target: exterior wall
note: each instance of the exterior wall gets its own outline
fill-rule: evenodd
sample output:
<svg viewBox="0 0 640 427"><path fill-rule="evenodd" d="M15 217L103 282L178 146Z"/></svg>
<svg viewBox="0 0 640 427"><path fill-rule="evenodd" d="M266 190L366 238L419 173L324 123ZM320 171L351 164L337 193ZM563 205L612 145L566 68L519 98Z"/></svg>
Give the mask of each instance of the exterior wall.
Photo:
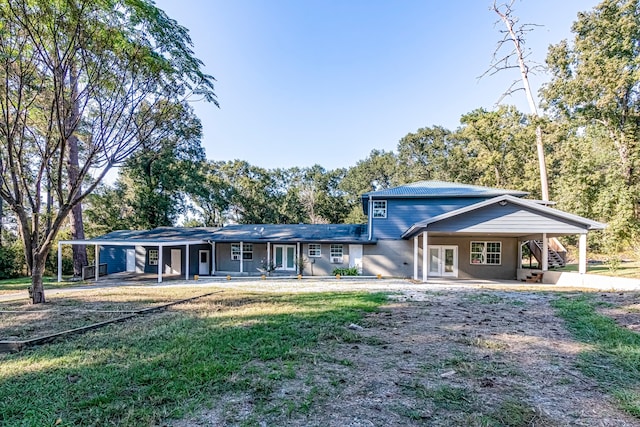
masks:
<svg viewBox="0 0 640 427"><path fill-rule="evenodd" d="M521 206L509 203L503 206L496 203L480 209L432 224L428 228L433 231L452 232L485 233L507 233L511 232L532 234L547 233L578 234L586 232L585 227L570 223L540 212L527 210Z"/></svg>
<svg viewBox="0 0 640 427"><path fill-rule="evenodd" d="M515 280L518 262L518 242L516 238L504 237L485 237L481 236L469 237L428 237L428 245L450 245L458 247L458 279L492 279ZM413 240L379 240L376 245L364 246L363 275L375 275L379 274L386 276L412 278L414 270ZM471 264L470 253L472 241L500 241L502 244L501 265L483 265ZM419 247L418 256L418 278L422 279L422 247Z"/></svg>
<svg viewBox="0 0 640 427"><path fill-rule="evenodd" d="M376 245L365 245L363 248L363 275L368 276L374 276L379 274L386 276L409 278L413 277L413 240L385 240L378 241ZM421 263L419 263L419 277L422 277ZM419 259L422 260L422 249L419 249Z"/></svg>
<svg viewBox="0 0 640 427"><path fill-rule="evenodd" d="M486 200L486 198L452 198L394 199L387 199L387 218L373 218L373 236L377 239L400 239L402 235L409 227L417 222L454 210ZM374 200L386 200L382 198Z"/></svg>
<svg viewBox="0 0 640 427"><path fill-rule="evenodd" d="M330 257L330 252L331 244L321 244L321 257L309 257L309 244L306 243L301 245L301 250L302 254L308 261L303 274L313 276L327 276L332 275L334 269L339 268L349 268L349 244L342 244L343 250L343 258L342 263L332 263Z"/></svg>
<svg viewBox="0 0 640 427"><path fill-rule="evenodd" d="M99 263L107 263L107 274L111 274L126 271L126 250L135 248L132 246L101 246L99 254Z"/></svg>
<svg viewBox="0 0 640 427"><path fill-rule="evenodd" d="M349 265L349 244L343 244L343 263L331 263L330 258L330 248L331 244L321 244L321 257L309 257L309 243L300 243L300 252L307 262L302 275L309 276L323 276L332 275L334 268L347 268ZM221 273L228 272L240 272L240 261L235 261L231 260L231 243L217 243L215 252L216 260L216 271ZM253 260L244 260L243 267L243 273L250 275L255 275L260 274L258 270L267 260L267 247L266 243L253 243ZM271 258L274 259L274 245L286 245L297 246L297 243L279 243L271 243ZM294 275L298 271L285 270L283 273Z"/></svg>
<svg viewBox="0 0 640 427"><path fill-rule="evenodd" d="M189 260L188 264L189 272L189 276L199 274L199 250L205 250L209 252L209 261L208 272L212 271L211 270L211 252L212 248L210 244L200 244L196 245L189 245ZM185 272L183 269L183 275Z"/></svg>
<svg viewBox="0 0 640 427"><path fill-rule="evenodd" d="M141 263L141 267L135 270L141 269L139 272L158 274L158 266L152 265L149 264L149 250L159 249L157 246L144 246L142 247L136 247L137 251L136 257L137 259L136 264ZM173 267L171 266L171 249L178 249L181 251L180 274L185 274L185 246L164 246L162 249L162 273L164 274L167 268Z"/></svg>
<svg viewBox="0 0 640 427"><path fill-rule="evenodd" d="M517 238L506 237L484 236L475 236L473 237L428 237L429 245L451 245L458 246L458 278L463 279L485 279L516 280L518 261L518 242ZM502 243L501 261L501 265L484 265L472 264L470 254L472 241L489 241L494 242L498 241Z"/></svg>

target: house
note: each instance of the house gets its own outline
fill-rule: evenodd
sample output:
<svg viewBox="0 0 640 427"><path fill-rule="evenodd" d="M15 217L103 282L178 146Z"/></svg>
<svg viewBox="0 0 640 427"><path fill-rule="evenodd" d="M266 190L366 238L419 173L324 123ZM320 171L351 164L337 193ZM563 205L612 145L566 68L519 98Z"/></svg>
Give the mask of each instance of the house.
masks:
<svg viewBox="0 0 640 427"><path fill-rule="evenodd" d="M523 245L535 242L539 248L536 255L543 271L548 269L552 238L569 235L579 235L579 272L585 274L587 235L589 231L604 229L604 224L552 208L551 203L525 199L526 192L438 181L422 181L402 186L366 193L361 198L363 210L368 219L367 224L306 224L276 225L272 224L230 225L218 228L162 228L146 231L116 231L97 238L81 241L64 241L59 244L83 244L95 245L97 260L106 264L108 273L128 271L157 273L159 282L164 274L185 275L257 275L270 261L280 274L297 274L297 260L305 259L303 275L327 276L337 267L355 267L365 276L411 277L423 281L436 277L495 279L516 279L526 274L521 265Z"/></svg>

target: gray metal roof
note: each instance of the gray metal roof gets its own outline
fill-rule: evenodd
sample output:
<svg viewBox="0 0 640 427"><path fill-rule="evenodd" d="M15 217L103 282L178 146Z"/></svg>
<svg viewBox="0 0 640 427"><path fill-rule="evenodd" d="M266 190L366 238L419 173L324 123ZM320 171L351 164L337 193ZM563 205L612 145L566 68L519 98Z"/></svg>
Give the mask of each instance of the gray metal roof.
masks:
<svg viewBox="0 0 640 427"><path fill-rule="evenodd" d="M161 227L150 230L124 230L114 231L105 235L84 241L81 243L120 244L130 243L132 245L140 244L145 245L156 243L169 244L173 242L180 244L212 241L217 242L276 242L361 243L375 243L367 240L366 224L254 224L252 225L230 225L220 228L196 227L192 228L174 227Z"/></svg>
<svg viewBox="0 0 640 427"><path fill-rule="evenodd" d="M159 227L151 230L122 230L114 231L99 237L89 240L110 241L132 241L132 243L139 241L161 241L165 242L178 241L189 241L208 240L213 232L219 229L214 227Z"/></svg>
<svg viewBox="0 0 640 427"><path fill-rule="evenodd" d="M366 224L255 224L253 225L230 225L220 228L211 235L210 240L217 242L290 242L361 243L375 243L368 240Z"/></svg>
<svg viewBox="0 0 640 427"><path fill-rule="evenodd" d="M527 192L494 188L465 184L440 181L421 181L392 188L369 192L362 195L363 200L370 196L375 199L382 198L425 198L448 197L494 197L504 195L510 195L520 197L527 195Z"/></svg>

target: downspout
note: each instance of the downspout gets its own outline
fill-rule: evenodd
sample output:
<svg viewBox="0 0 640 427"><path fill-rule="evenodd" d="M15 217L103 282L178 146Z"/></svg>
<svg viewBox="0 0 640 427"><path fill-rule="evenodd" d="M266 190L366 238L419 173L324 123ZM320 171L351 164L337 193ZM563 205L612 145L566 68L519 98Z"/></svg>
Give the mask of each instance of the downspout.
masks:
<svg viewBox="0 0 640 427"><path fill-rule="evenodd" d="M368 213L368 240L370 241L372 240L373 230L373 225L372 208L373 204L372 197L373 196L369 195L369 199L368 206L369 204Z"/></svg>

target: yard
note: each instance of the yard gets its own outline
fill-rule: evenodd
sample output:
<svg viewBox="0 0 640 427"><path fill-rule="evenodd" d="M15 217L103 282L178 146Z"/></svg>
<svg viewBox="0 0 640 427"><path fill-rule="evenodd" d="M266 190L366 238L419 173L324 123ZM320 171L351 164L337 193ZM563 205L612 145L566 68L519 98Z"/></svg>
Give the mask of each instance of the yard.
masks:
<svg viewBox="0 0 640 427"><path fill-rule="evenodd" d="M109 288L48 296L46 306L29 306L25 300L0 303L0 339L24 339L89 324L172 301L207 294L211 295L18 353L0 355L0 425L158 425L176 427L224 425L239 426L385 426L389 425L472 426L562 426L573 425L640 426L640 339L635 331L640 327L640 306L637 293L582 293L549 287L430 287L403 282L333 282L255 282L248 286L221 283L195 287L141 287ZM367 286L378 290L372 293L354 289Z"/></svg>

